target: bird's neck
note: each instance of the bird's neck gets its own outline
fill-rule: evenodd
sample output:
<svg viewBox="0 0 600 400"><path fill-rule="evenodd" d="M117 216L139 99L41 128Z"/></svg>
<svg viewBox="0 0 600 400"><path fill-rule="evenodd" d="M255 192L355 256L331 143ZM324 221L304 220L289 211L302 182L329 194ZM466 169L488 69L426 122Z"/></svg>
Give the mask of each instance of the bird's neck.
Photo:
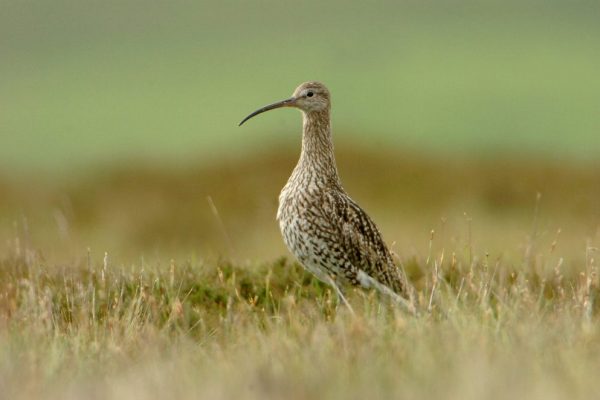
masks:
<svg viewBox="0 0 600 400"><path fill-rule="evenodd" d="M326 183L339 185L339 179L336 166L329 114L329 110L317 112L307 112L303 113L303 126L302 149L300 158L295 172L303 171Z"/></svg>

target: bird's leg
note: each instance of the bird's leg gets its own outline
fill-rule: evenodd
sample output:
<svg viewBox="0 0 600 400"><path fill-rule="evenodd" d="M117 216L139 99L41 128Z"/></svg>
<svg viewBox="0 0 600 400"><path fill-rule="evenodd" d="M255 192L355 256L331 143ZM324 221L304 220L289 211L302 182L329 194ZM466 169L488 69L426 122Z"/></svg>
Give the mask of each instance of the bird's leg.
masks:
<svg viewBox="0 0 600 400"><path fill-rule="evenodd" d="M342 303L348 308L352 315L355 315L353 308L351 306L336 283L334 279L327 271L317 268L312 268L305 266L306 269L313 274L316 278L322 282L330 285L334 290L336 294L338 300L338 304Z"/></svg>
<svg viewBox="0 0 600 400"><path fill-rule="evenodd" d="M382 295L386 296L401 306L412 315L416 315L417 313L413 301L405 299L393 291L388 287L386 285L382 284L370 276L365 273L361 270L359 270L358 275L358 279L362 286L366 288L374 288Z"/></svg>
<svg viewBox="0 0 600 400"><path fill-rule="evenodd" d="M327 278L326 282L330 284L333 288L337 295L338 299L338 303L343 302L353 316L355 315L355 313L352 307L347 300L340 289L335 282L332 277L327 274Z"/></svg>

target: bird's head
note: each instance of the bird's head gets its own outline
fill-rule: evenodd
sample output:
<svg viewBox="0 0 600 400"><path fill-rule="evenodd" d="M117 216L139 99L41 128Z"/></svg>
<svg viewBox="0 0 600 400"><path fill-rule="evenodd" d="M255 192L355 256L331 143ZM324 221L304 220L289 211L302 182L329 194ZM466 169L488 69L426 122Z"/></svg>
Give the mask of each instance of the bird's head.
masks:
<svg viewBox="0 0 600 400"><path fill-rule="evenodd" d="M297 87L293 94L290 98L262 107L249 115L241 121L239 125L241 125L249 119L264 112L278 108L285 107L291 107L299 109L305 113L321 112L329 110L330 106L330 94L327 88L322 83L311 81L313 82L306 82Z"/></svg>

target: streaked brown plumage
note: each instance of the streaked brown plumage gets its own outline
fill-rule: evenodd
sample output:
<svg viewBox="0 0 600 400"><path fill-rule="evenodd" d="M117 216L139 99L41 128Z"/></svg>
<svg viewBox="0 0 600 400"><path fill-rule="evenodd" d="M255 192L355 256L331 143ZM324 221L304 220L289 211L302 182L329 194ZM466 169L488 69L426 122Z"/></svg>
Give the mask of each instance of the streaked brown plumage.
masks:
<svg viewBox="0 0 600 400"><path fill-rule="evenodd" d="M347 283L368 288L372 287L393 298L413 312L413 290L402 268L395 265L390 252L376 226L366 213L345 193L338 176L334 155L330 123L330 93L324 85L318 82L307 82L300 85L289 99L266 106L249 115L240 124L260 113L280 107L295 107L303 112L303 126L302 149L299 161L279 197L279 206L277 217L286 245L304 267L325 282L331 284L343 301L350 307L339 288L337 282Z"/></svg>

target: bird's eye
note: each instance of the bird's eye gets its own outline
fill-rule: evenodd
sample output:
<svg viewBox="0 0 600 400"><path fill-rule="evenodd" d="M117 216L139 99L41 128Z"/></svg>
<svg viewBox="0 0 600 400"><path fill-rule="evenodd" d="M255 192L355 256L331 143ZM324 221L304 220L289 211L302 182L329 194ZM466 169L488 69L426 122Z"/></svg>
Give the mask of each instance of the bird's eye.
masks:
<svg viewBox="0 0 600 400"><path fill-rule="evenodd" d="M310 91L306 93L307 97L313 97L314 93L311 91Z"/></svg>

